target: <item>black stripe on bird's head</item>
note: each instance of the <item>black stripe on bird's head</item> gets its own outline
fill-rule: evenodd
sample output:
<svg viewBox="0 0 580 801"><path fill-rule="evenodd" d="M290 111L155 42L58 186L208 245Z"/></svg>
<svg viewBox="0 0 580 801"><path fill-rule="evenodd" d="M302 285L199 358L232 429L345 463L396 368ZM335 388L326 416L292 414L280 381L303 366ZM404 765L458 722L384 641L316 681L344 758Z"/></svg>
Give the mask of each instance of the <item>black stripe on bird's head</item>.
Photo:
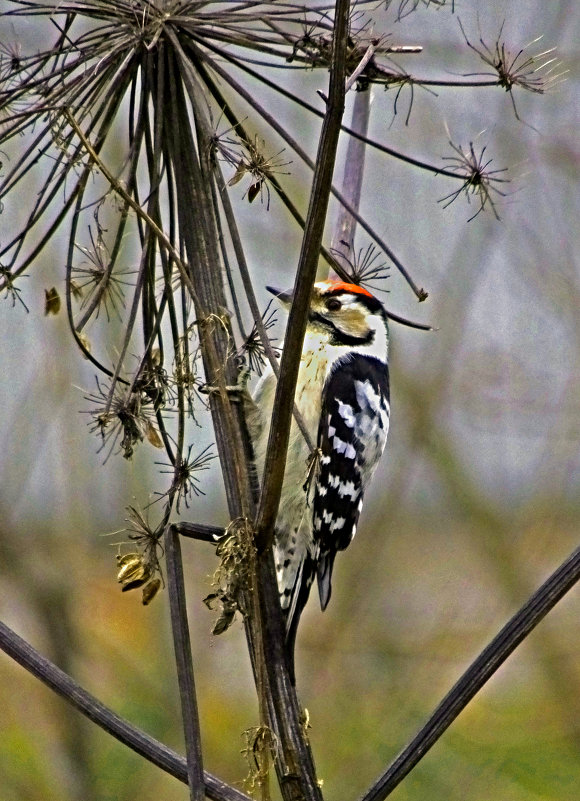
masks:
<svg viewBox="0 0 580 801"><path fill-rule="evenodd" d="M341 281L323 281L315 284L312 293L308 327L310 331L327 334L329 344L351 346L371 344L374 340L378 325L386 331L386 314L382 303L362 286ZM293 295L292 291L285 291L267 287L285 306L291 304Z"/></svg>

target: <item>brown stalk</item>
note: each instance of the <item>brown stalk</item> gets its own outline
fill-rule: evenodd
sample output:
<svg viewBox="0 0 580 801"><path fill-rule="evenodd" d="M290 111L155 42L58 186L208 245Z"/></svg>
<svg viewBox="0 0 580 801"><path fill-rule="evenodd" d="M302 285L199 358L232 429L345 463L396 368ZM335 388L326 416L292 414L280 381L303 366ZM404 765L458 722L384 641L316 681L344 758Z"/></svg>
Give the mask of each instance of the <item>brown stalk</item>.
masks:
<svg viewBox="0 0 580 801"><path fill-rule="evenodd" d="M323 122L295 286L281 362L264 471L264 480L256 526L256 542L262 551L270 546L281 494L290 429L293 402L312 289L315 280L332 182L342 118L344 111L347 40L350 3L346 0L336 0L333 53L327 109Z"/></svg>

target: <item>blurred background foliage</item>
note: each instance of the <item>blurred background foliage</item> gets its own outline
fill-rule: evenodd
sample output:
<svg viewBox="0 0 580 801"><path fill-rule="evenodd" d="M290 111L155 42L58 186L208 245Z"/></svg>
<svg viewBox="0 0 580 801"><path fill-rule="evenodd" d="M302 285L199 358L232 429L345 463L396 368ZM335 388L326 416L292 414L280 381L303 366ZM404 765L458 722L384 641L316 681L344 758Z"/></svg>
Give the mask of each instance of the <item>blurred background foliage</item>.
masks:
<svg viewBox="0 0 580 801"><path fill-rule="evenodd" d="M299 695L310 714L310 735L326 798L335 801L358 796L405 743L491 636L577 543L580 514L580 295L578 173L578 8L573 0L547 4L537 0L457 0L454 9L421 8L397 24L392 14L376 14L398 43L424 45L424 55L408 57L404 67L424 78L484 69L467 47L458 26L458 16L472 40L494 43L503 22L502 38L516 48L543 34L540 50L553 46L569 71L566 82L544 96L517 92L517 121L508 95L500 89L415 91L413 98L403 89L393 116L393 91L374 90L370 135L394 148L436 162L450 153L449 143L486 145L494 168L509 167L506 197L498 201L499 222L487 211L467 222L476 209L459 199L445 210L436 201L451 191L448 182L376 153L368 153L361 211L403 260L430 298L420 307L395 271L391 271L385 303L396 312L431 322L437 331L427 334L392 325L392 426L387 452L367 501L355 543L337 562L334 600L323 617L313 601L302 621L297 654ZM115 548L130 503L144 507L167 488L154 449L145 443L130 463L115 455L106 462L87 426L85 393L94 391L94 370L76 352L63 315L43 317L44 289L62 286L64 257L57 240L20 286L30 313L6 299L0 305L0 563L2 619L114 710L181 752L183 748L165 594L144 609L137 594L121 594L115 580ZM398 801L489 801L572 801L580 783L580 653L577 591L564 600L525 642L393 796ZM103 734L8 659L0 657L0 798L4 801L114 801L187 797L186 788ZM245 777L242 732L257 722L257 710L241 622L217 639L210 634L214 616L202 603L216 562L211 546L185 540L190 619L207 769L238 784ZM301 234L277 201L248 204L242 186L231 187L257 289L266 284L290 285ZM200 476L204 495L195 499L185 518L223 525L227 520L217 465ZM262 100L312 151L318 124L261 89ZM32 49L42 33L28 20L25 27L2 24L0 41ZM319 72L287 78L312 104L327 79ZM286 181L305 206L309 176L295 160ZM208 416L201 416L195 447L212 442ZM0 236L18 211L11 207L0 218ZM270 152L282 148L269 133Z"/></svg>

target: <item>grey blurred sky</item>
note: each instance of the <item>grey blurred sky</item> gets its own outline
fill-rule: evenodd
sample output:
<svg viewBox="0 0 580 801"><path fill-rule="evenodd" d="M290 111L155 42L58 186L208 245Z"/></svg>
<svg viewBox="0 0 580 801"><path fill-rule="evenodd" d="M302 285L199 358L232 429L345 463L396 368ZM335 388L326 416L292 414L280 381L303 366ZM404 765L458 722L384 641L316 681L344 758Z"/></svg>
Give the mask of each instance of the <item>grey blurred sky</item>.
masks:
<svg viewBox="0 0 580 801"><path fill-rule="evenodd" d="M368 153L362 211L405 263L416 281L430 292L429 300L420 306L393 267L386 304L399 313L431 323L439 330L428 335L392 326L392 354L396 369L425 377L426 387L437 376L443 376L440 423L450 433L466 464L500 502L511 502L553 480L575 492L578 482L578 394L580 352L578 244L578 7L574 2L546 3L535 0L506 0L502 2L455 2L455 17L446 11L421 11L394 25L392 14L377 15L377 30L389 30L395 42L424 45L424 54L398 60L411 73L428 77L486 70L464 42L457 22L460 17L472 41L482 36L492 49L503 22L503 38L514 51L542 34L543 39L530 47L531 55L556 45L556 56L569 71L566 81L544 96L516 90L515 97L521 121L515 119L509 95L500 89L416 91L408 126L405 122L411 95L401 92L398 115L393 117L393 91L374 90L371 136L394 148L439 165L451 152L447 138L464 148L486 146L494 168L509 167L505 198L497 198L498 223L489 210L467 223L477 208L476 199L469 207L462 196L446 210L436 201L455 188L450 182L375 153ZM64 275L64 232L20 285L31 314L3 299L0 305L0 447L4 499L55 516L72 500L98 504L120 492L119 477L129 482L138 468L114 456L115 469L102 469L96 440L87 430L82 388L94 390L94 371L66 341L64 318L43 318L44 288L62 285ZM257 286L271 282L290 286L299 248L299 232L274 198L269 211L257 199L251 207L244 198L242 186L232 188ZM261 90L266 105L314 154L317 125L269 91ZM392 478L393 465L406 445L406 410L399 405L395 381L393 429L379 484ZM17 35L24 50L41 45L44 37L29 20L25 26L1 26L2 42ZM6 239L28 199L11 197L0 217L0 238ZM287 150L290 186L304 195L310 175ZM300 93L320 107L315 89L325 87L326 75L312 73ZM147 444L135 461L150 464L157 456ZM268 152L277 152L283 145L262 130ZM205 518L215 517L215 496L207 494ZM212 435L207 429L194 432L201 448ZM356 247L365 247L368 241L360 236Z"/></svg>

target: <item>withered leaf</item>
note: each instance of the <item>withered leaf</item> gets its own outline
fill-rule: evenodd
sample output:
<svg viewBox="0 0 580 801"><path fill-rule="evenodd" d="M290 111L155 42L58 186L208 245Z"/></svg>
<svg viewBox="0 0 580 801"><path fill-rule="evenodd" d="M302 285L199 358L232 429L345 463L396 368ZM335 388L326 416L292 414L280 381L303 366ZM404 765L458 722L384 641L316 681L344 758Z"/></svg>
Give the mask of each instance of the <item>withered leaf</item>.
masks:
<svg viewBox="0 0 580 801"><path fill-rule="evenodd" d="M44 312L45 316L51 315L56 315L59 313L61 306L61 299L55 286L50 289L45 289L45 308Z"/></svg>

